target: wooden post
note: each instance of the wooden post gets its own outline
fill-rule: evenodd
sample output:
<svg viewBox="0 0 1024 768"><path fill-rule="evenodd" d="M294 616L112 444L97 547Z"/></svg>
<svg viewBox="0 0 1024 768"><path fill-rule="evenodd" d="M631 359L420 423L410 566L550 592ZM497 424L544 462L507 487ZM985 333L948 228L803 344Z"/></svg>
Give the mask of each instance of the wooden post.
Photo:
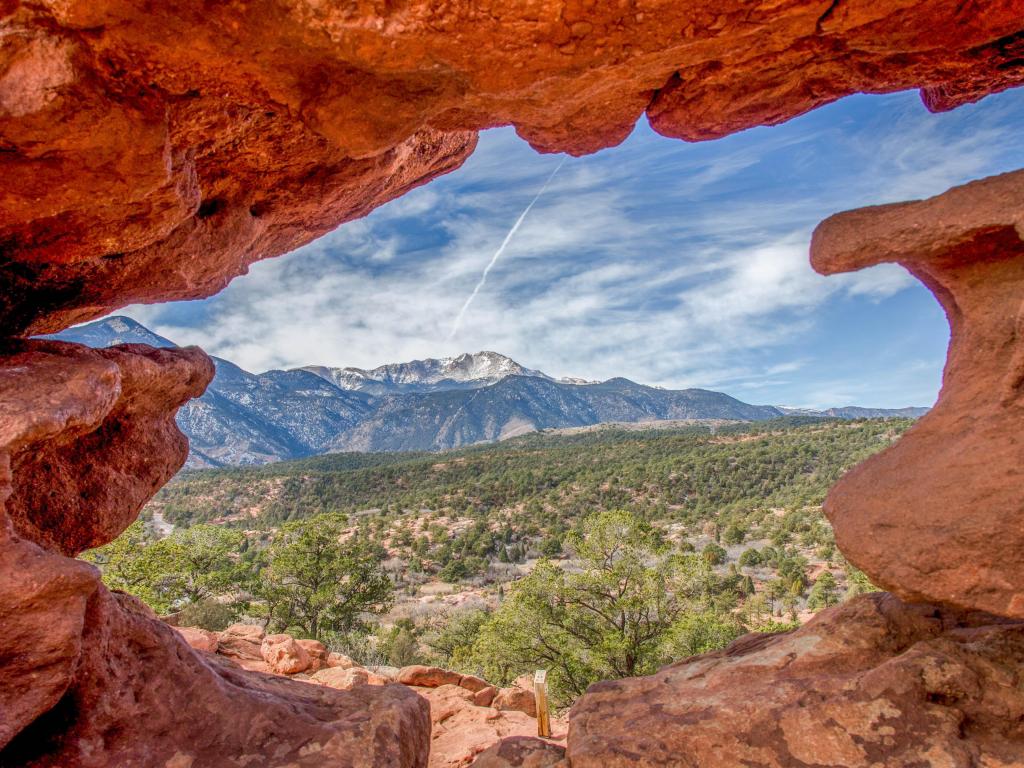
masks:
<svg viewBox="0 0 1024 768"><path fill-rule="evenodd" d="M546 670L539 670L535 672L534 683L534 688L536 711L538 730L538 736L543 737L550 737L551 734L546 682Z"/></svg>

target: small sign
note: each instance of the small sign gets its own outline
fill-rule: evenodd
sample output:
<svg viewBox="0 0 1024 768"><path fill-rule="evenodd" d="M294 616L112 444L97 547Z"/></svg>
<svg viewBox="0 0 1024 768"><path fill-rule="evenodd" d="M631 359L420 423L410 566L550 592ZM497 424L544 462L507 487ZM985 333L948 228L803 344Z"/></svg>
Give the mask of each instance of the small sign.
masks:
<svg viewBox="0 0 1024 768"><path fill-rule="evenodd" d="M534 688L536 711L538 730L538 736L543 737L550 737L551 733L546 681L546 670L536 670L534 680Z"/></svg>

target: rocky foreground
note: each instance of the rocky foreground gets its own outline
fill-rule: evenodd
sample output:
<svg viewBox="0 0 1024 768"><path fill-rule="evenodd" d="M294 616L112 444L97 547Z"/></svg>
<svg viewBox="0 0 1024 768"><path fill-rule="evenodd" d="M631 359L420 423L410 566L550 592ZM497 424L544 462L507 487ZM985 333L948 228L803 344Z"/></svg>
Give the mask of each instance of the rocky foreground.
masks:
<svg viewBox="0 0 1024 768"><path fill-rule="evenodd" d="M189 627L177 630L194 648L256 672L347 691L394 686L414 691L429 702L431 727L429 768L551 766L578 768L784 766L884 766L891 768L930 766L1009 768L1024 760L1024 622L905 603L886 593L873 593L821 613L800 629L787 633L745 635L724 650L680 661L649 676L594 684L563 719L553 721L553 739L537 739L534 700L530 676L519 677L510 688L497 688L476 677L429 666L366 669L312 640L297 640L286 634L266 635L259 626L236 624L219 634Z"/></svg>
<svg viewBox="0 0 1024 768"><path fill-rule="evenodd" d="M470 765L486 768L526 765L542 768L562 761L567 727L566 719L552 718L552 739L537 739L536 709L531 676L520 676L511 687L498 688L477 677L435 667L415 665L399 669L387 667L364 668L345 655L331 652L319 641L294 638L287 634L268 634L258 625L236 624L219 633L193 627L180 627L177 631L195 651L252 672L283 677L313 685L351 692L369 687L399 686L416 692L429 703L431 730L429 768L457 768Z"/></svg>

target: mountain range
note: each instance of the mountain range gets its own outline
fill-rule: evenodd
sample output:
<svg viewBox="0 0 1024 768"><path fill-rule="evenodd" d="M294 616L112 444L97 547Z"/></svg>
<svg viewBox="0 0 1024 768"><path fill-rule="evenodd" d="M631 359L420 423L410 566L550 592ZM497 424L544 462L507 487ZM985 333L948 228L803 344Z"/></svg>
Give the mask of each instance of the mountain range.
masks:
<svg viewBox="0 0 1024 768"><path fill-rule="evenodd" d="M503 439L535 430L581 427L610 422L641 422L667 420L766 420L790 414L840 418L921 416L927 408L886 409L849 407L819 411L747 404L723 393L700 389L669 390L641 385L622 377L600 382L554 378L495 352L486 352L384 365L370 370L316 366L253 374L226 360L213 356L217 374L205 394L181 407L177 423L190 440L190 467L264 463L326 453L357 451L440 450ZM177 345L128 317L115 316L66 330L49 338L101 347L124 343L142 343L163 348Z"/></svg>

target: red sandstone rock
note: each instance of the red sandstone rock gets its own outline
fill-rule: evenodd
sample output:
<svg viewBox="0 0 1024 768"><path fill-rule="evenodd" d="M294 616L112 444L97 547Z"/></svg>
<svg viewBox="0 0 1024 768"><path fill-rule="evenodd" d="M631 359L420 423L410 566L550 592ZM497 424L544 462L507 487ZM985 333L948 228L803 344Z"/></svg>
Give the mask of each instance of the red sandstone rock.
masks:
<svg viewBox="0 0 1024 768"><path fill-rule="evenodd" d="M346 655L334 652L329 652L327 659L327 666L331 668L340 668L345 669L350 668L356 665L354 661Z"/></svg>
<svg viewBox="0 0 1024 768"><path fill-rule="evenodd" d="M412 665L401 668L396 678L397 682L407 685L434 688L446 685L459 686L462 678L461 674L440 668L421 665Z"/></svg>
<svg viewBox="0 0 1024 768"><path fill-rule="evenodd" d="M360 667L352 667L350 668L329 668L318 671L310 676L311 681L326 686L342 690L349 690L361 686L383 686L388 682L385 678Z"/></svg>
<svg viewBox="0 0 1024 768"><path fill-rule="evenodd" d="M478 755L472 764L475 768L559 768L567 765L564 760L565 750L563 746L551 743L535 737L521 736L514 736L503 739Z"/></svg>
<svg viewBox="0 0 1024 768"><path fill-rule="evenodd" d="M0 646L7 655L0 658L0 760L3 765L4 746L21 731L60 702L66 693L80 656L88 606L99 585L99 575L96 569L84 562L52 555L33 543L11 537L8 524L0 518L0 624ZM5 466L0 460L0 499L3 494Z"/></svg>
<svg viewBox="0 0 1024 768"><path fill-rule="evenodd" d="M1024 619L1024 528L1024 446L1018 436L1024 405L1024 349L1021 345L1020 295L1024 289L1024 170L964 185L925 201L867 208L835 216L820 224L812 243L812 264L822 273L833 274L885 262L899 262L929 287L943 305L950 323L951 341L938 404L890 449L874 456L844 476L830 492L825 505L841 551L878 584L909 600L932 601Z"/></svg>
<svg viewBox="0 0 1024 768"><path fill-rule="evenodd" d="M459 686L475 693L489 687L489 683L481 678L471 675L462 675L459 682Z"/></svg>
<svg viewBox="0 0 1024 768"><path fill-rule="evenodd" d="M181 467L187 454L187 441L174 424L174 414L181 404L202 392L214 372L210 361L199 349L154 349L139 345L124 345L97 350L60 342L33 341L8 343L5 355L0 355L0 456L8 456L11 475L5 512L18 535L69 556L110 541L128 527L148 498Z"/></svg>
<svg viewBox="0 0 1024 768"><path fill-rule="evenodd" d="M531 5L417 2L394 5L312 4L298 0L261 0L223 7L193 0L155 5L141 0L100 0L91 3L0 3L0 21L8 31L0 48L0 210L0 325L17 332L48 332L131 303L210 296L255 260L281 254L460 164L473 149L476 130L509 123L542 151L590 152L622 141L645 110L656 131L701 140L756 125L777 123L850 93L924 88L927 105L942 110L1021 83L1020 35L1024 27L1019 0L882 0L876 3L816 2L662 0L648 5L572 4L542 0Z"/></svg>
<svg viewBox="0 0 1024 768"><path fill-rule="evenodd" d="M218 634L198 627L176 627L175 629L190 646L197 650L209 653L216 653L219 646Z"/></svg>
<svg viewBox="0 0 1024 768"><path fill-rule="evenodd" d="M531 717L536 717L536 702L534 693L532 689L532 680L528 683L522 678L518 678L512 687L498 689L497 693L492 701L491 706L499 710L507 710L523 712ZM524 686L530 685L529 690Z"/></svg>
<svg viewBox="0 0 1024 768"><path fill-rule="evenodd" d="M263 628L257 625L243 624L234 624L219 634L219 653L232 659L264 662L262 651L262 643L266 633Z"/></svg>
<svg viewBox="0 0 1024 768"><path fill-rule="evenodd" d="M324 644L318 641L310 639L299 639L295 642L304 649L310 660L308 671L313 672L329 667L329 654L328 650Z"/></svg>
<svg viewBox="0 0 1024 768"><path fill-rule="evenodd" d="M77 345L52 342L12 342L0 360L0 665L0 751L18 732L65 697L80 660L89 607L99 588L98 572L90 566L55 553L74 554L117 536L134 519L145 500L183 464L188 445L174 424L174 411L188 398L201 392L212 372L208 358L196 349L158 350L133 345L93 351Z"/></svg>
<svg viewBox="0 0 1024 768"><path fill-rule="evenodd" d="M674 664L649 677L597 683L571 709L567 756L572 768L615 768L675 765L682 755L704 768L749 765L777 768L802 765L911 767L922 766L1018 765L1024 752L1024 690L1018 684L1024 653L1024 624L981 615L960 615L928 606L910 606L885 593L873 593L821 613L797 631L776 635L746 635L727 649Z"/></svg>
<svg viewBox="0 0 1024 768"><path fill-rule="evenodd" d="M472 764L476 756L502 739L511 736L536 736L536 719L517 711L499 711L489 707L476 706L473 702L473 693L459 686L449 684L435 688L421 689L421 694L429 700L433 727L429 768L455 768ZM565 723L555 719L552 726L557 738L564 741Z"/></svg>
<svg viewBox="0 0 1024 768"><path fill-rule="evenodd" d="M478 706L489 706L493 703L494 699L498 692L498 688L494 686L488 685L488 686L474 693L472 699L473 703Z"/></svg>
<svg viewBox="0 0 1024 768"><path fill-rule="evenodd" d="M0 764L32 768L105 768L109 766L218 766L235 764L311 768L331 764L369 768L382 765L423 766L429 742L428 709L420 699L402 686L366 687L346 693L275 677L244 672L218 656L199 655L171 628L148 617L132 597L111 594L97 583L85 611L89 619L80 638L75 667L67 681L67 690L53 709L0 750ZM52 562L69 562L56 555L45 555ZM62 726L54 729L55 717Z"/></svg>
<svg viewBox="0 0 1024 768"><path fill-rule="evenodd" d="M294 638L286 634L267 635L262 641L260 648L261 655L272 671L279 674L288 675L303 672L310 668L312 662L307 652Z"/></svg>

